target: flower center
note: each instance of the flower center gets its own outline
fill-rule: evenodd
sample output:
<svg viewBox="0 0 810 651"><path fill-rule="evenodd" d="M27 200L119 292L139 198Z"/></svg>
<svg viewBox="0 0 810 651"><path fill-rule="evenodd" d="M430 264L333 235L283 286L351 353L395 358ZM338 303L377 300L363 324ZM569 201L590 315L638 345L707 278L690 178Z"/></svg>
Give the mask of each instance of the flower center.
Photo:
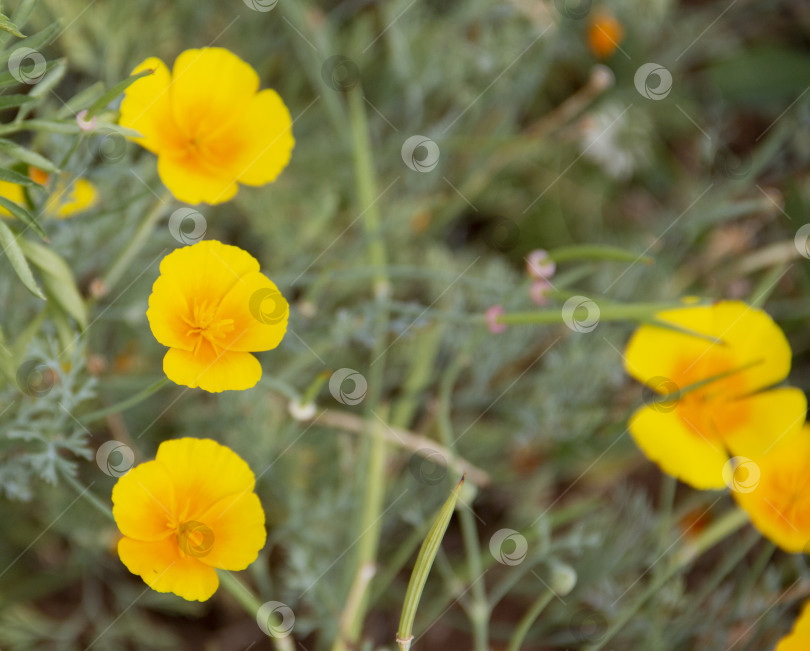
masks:
<svg viewBox="0 0 810 651"><path fill-rule="evenodd" d="M179 549L183 555L198 558L202 557L210 553L214 543L214 532L206 525L196 521L188 521L183 523L177 528L176 537Z"/></svg>
<svg viewBox="0 0 810 651"><path fill-rule="evenodd" d="M676 410L683 423L697 435L703 438L720 439L730 433L748 420L749 410L745 400L736 400L746 392L746 385L744 377L738 373L734 373L735 365L723 355L713 355L698 365L690 360L684 365L684 369L673 381L684 390L691 385L728 373L728 375L708 382L702 386L685 392L678 402Z"/></svg>
<svg viewBox="0 0 810 651"><path fill-rule="evenodd" d="M233 331L235 327L233 319L216 319L217 305L210 305L206 299L201 302L195 302L191 317L183 316L183 321L190 327L186 334L194 343L193 354L198 352L203 341L209 342L218 356L221 351L220 342L229 332Z"/></svg>

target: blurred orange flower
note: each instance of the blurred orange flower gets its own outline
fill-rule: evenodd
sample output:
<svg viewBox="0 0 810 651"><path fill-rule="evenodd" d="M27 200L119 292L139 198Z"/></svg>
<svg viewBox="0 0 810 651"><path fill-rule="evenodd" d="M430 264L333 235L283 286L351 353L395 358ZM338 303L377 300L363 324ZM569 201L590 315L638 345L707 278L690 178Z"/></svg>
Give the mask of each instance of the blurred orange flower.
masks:
<svg viewBox="0 0 810 651"><path fill-rule="evenodd" d="M612 56L623 40L624 34L624 28L608 9L600 8L593 13L588 26L588 42L589 48L594 55L601 59L606 59Z"/></svg>
<svg viewBox="0 0 810 651"><path fill-rule="evenodd" d="M116 546L120 559L132 573L140 575L151 588L159 592L171 592L187 600L205 601L213 595L219 584L216 569L243 570L255 560L266 539L264 510L254 490L255 478L247 463L231 450L210 439L182 438L161 443L155 459L141 464L119 478L112 492L113 516L123 536Z"/></svg>
<svg viewBox="0 0 810 651"><path fill-rule="evenodd" d="M294 144L290 113L275 90L259 90L259 79L252 67L230 51L220 48L184 50L177 58L171 72L161 60L151 57L133 69L133 74L150 69L153 73L134 82L125 92L120 111L120 125L142 133L134 141L158 156L158 173L164 184L178 200L193 204L201 203L216 204L230 200L237 192L237 183L259 186L273 181L288 164Z"/></svg>

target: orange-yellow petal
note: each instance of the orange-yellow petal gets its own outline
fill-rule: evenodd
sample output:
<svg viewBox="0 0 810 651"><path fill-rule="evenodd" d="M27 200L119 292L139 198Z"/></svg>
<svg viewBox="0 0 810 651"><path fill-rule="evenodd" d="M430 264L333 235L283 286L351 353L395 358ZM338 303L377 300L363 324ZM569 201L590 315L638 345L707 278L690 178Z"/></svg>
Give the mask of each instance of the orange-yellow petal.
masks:
<svg viewBox="0 0 810 651"><path fill-rule="evenodd" d="M776 444L791 437L801 429L805 420L807 409L807 401L804 392L796 388L779 388L762 392L732 402L731 405L737 404L739 409L745 411L746 417L744 423L731 431L719 433L728 448L736 455L751 457L762 455Z"/></svg>
<svg viewBox="0 0 810 651"><path fill-rule="evenodd" d="M240 120L218 135L212 146L223 151L222 159L228 151L232 152L229 163L230 169L240 183L256 186L265 184L274 180L289 162L294 144L292 129L292 121L289 111L278 94L272 88L260 92L252 98Z"/></svg>
<svg viewBox="0 0 810 651"><path fill-rule="evenodd" d="M239 121L249 103L258 90L259 82L258 76L251 66L227 49L215 47L186 50L178 56L173 66L171 90L174 119L185 136L190 139L211 137L221 130L227 129L231 122Z"/></svg>
<svg viewBox="0 0 810 651"><path fill-rule="evenodd" d="M655 378L667 378L683 388L697 379L710 377L726 370L750 367L735 374L733 382L743 395L778 383L788 375L791 363L791 351L785 336L767 313L738 301L725 301L709 306L686 307L659 313L656 319L721 341L715 342L655 325L643 325L634 333L625 352L625 365L629 374L645 384Z"/></svg>
<svg viewBox="0 0 810 651"><path fill-rule="evenodd" d="M776 647L775 651L807 651L810 647L810 599L805 603L799 616L795 622L791 633L781 639Z"/></svg>
<svg viewBox="0 0 810 651"><path fill-rule="evenodd" d="M210 552L200 557L201 561L215 567L234 571L244 569L256 559L266 540L265 515L257 494L246 490L223 498L208 509L198 520L213 530L213 545Z"/></svg>
<svg viewBox="0 0 810 651"><path fill-rule="evenodd" d="M273 282L261 273L256 272L244 275L225 296L219 306L218 318L234 319L234 330L227 334L221 345L232 351L241 351L245 352L270 350L278 346L282 340L286 331L289 312L289 305Z"/></svg>
<svg viewBox="0 0 810 651"><path fill-rule="evenodd" d="M43 208L45 213L60 219L68 218L91 208L96 204L98 197L97 189L89 180L82 178L77 178L71 184L59 183Z"/></svg>
<svg viewBox="0 0 810 651"><path fill-rule="evenodd" d="M169 469L157 461L150 461L141 464L119 478L112 491L113 515L118 527L125 536L142 541L157 541L171 534L170 526L175 508L175 494L173 481Z"/></svg>
<svg viewBox="0 0 810 651"><path fill-rule="evenodd" d="M783 439L764 455L750 458L759 474L752 490L731 492L738 503L748 514L753 524L760 532L788 553L810 552L810 426L805 425L799 432Z"/></svg>
<svg viewBox="0 0 810 651"><path fill-rule="evenodd" d="M176 496L175 514L178 522L199 521L208 524L202 517L215 504L228 497L233 497L252 492L255 484L254 474L245 461L231 449L211 439L182 438L165 441L159 446L155 461L163 465L170 474Z"/></svg>
<svg viewBox="0 0 810 651"><path fill-rule="evenodd" d="M145 583L158 592L171 592L189 601L204 601L210 598L217 589L219 582L215 569L196 558L181 553L174 537L158 541L146 542L123 537L118 544L119 556L124 565L133 573L141 576Z"/></svg>
<svg viewBox="0 0 810 651"><path fill-rule="evenodd" d="M188 350L194 347L188 336L193 320L195 306L205 306L213 309L243 277L259 271L259 262L245 251L237 247L223 244L214 240L205 240L194 245L178 249L165 257L160 263L160 276L154 284L149 300L147 315L153 334L159 342L166 346Z"/></svg>
<svg viewBox="0 0 810 651"><path fill-rule="evenodd" d="M229 201L237 192L238 188L235 175L228 169L220 168L209 165L205 159L196 157L186 153L176 155L169 153L160 155L158 161L158 173L163 183L179 201L191 204L207 203L213 205Z"/></svg>
<svg viewBox="0 0 810 651"><path fill-rule="evenodd" d="M223 352L217 356L208 346L203 346L196 354L188 351L172 348L167 351L163 361L163 369L167 377L177 384L194 388L198 387L209 392L216 393L228 390L244 390L254 387L261 378L262 371L260 362L250 352Z"/></svg>
<svg viewBox="0 0 810 651"><path fill-rule="evenodd" d="M720 489L726 486L723 477L723 468L729 457L721 441L697 434L686 425L675 411L660 411L646 405L634 413L629 422L629 429L632 437L648 458L658 464L663 471L699 489Z"/></svg>
<svg viewBox="0 0 810 651"><path fill-rule="evenodd" d="M0 196L22 206L25 206L25 190L21 185L4 181L0 181ZM0 206L0 216L5 217L12 217L11 213L4 207Z"/></svg>
<svg viewBox="0 0 810 651"><path fill-rule="evenodd" d="M176 150L181 147L181 138L172 112L170 91L171 75L166 65L158 58L150 57L133 69L133 74L150 69L154 72L133 82L126 90L121 104L119 124L139 132L143 137L132 139L155 154L168 149Z"/></svg>

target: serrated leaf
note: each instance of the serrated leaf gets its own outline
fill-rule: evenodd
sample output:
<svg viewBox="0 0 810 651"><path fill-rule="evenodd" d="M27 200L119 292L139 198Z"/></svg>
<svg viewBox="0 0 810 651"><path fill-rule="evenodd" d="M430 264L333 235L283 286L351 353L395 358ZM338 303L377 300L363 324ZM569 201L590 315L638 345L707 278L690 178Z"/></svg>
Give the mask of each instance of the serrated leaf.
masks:
<svg viewBox="0 0 810 651"><path fill-rule="evenodd" d="M112 101L116 98L128 87L135 81L147 75L153 74L153 70L144 70L123 80L115 85L99 97L90 107L87 112L86 119L90 119L99 111L104 108Z"/></svg>
<svg viewBox="0 0 810 651"><path fill-rule="evenodd" d="M19 38L25 38L25 35L20 32L18 26L13 23L8 17L3 14L0 14L0 30L4 31L13 35Z"/></svg>
<svg viewBox="0 0 810 651"><path fill-rule="evenodd" d="M41 169L50 173L58 173L59 169L50 161L42 156L15 143L6 139L0 139L0 150L10 156L18 160Z"/></svg>
<svg viewBox="0 0 810 651"><path fill-rule="evenodd" d="M47 234L30 211L4 197L0 196L0 205L38 234L43 239L47 239Z"/></svg>
<svg viewBox="0 0 810 651"><path fill-rule="evenodd" d="M18 241L10 228L0 219L0 247L2 247L2 254L8 258L12 266L22 282L31 293L43 300L47 300L40 287L36 282Z"/></svg>
<svg viewBox="0 0 810 651"><path fill-rule="evenodd" d="M24 254L31 263L40 270L40 277L48 298L70 316L83 328L87 326L87 311L85 303L78 289L71 269L64 259L50 248L28 240L23 240L19 243Z"/></svg>

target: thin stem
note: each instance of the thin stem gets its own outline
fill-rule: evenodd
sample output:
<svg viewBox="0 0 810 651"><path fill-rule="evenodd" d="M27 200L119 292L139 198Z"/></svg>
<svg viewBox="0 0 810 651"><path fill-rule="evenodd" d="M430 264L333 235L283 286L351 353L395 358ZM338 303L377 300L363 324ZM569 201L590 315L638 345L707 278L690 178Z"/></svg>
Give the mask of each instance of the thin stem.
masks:
<svg viewBox="0 0 810 651"><path fill-rule="evenodd" d="M166 192L145 216L126 246L112 266L101 279L101 285L103 293L108 293L120 280L126 272L131 263L144 246L159 220L170 206L170 193Z"/></svg>
<svg viewBox="0 0 810 651"><path fill-rule="evenodd" d="M221 585L226 589L243 608L248 614L255 618L263 604L255 595L252 590L233 574L227 571L220 570L218 573ZM277 651L295 651L295 645L290 636L278 637L271 635L270 638Z"/></svg>
<svg viewBox="0 0 810 651"><path fill-rule="evenodd" d="M114 414L120 413L138 404L158 391L169 382L168 378L164 377L138 393L126 399L108 407L84 415L81 419L83 423L87 424Z"/></svg>
<svg viewBox="0 0 810 651"><path fill-rule="evenodd" d="M74 477L65 471L62 475L65 481L82 497L95 507L102 514L111 521L115 521L110 507L106 505L90 491L90 487L85 487Z"/></svg>
<svg viewBox="0 0 810 651"><path fill-rule="evenodd" d="M642 303L632 304L598 303L589 299L588 302L596 305L599 309L598 320L602 322L607 321L644 320L652 319L658 312L683 307L683 304L675 303L646 304ZM515 312L500 315L497 319L497 323L509 325L563 323L562 309L546 309L523 312Z"/></svg>
<svg viewBox="0 0 810 651"><path fill-rule="evenodd" d="M554 596L554 593L550 590L546 590L541 593L521 619L511 637L508 645L506 651L519 651L521 645L532 625Z"/></svg>

